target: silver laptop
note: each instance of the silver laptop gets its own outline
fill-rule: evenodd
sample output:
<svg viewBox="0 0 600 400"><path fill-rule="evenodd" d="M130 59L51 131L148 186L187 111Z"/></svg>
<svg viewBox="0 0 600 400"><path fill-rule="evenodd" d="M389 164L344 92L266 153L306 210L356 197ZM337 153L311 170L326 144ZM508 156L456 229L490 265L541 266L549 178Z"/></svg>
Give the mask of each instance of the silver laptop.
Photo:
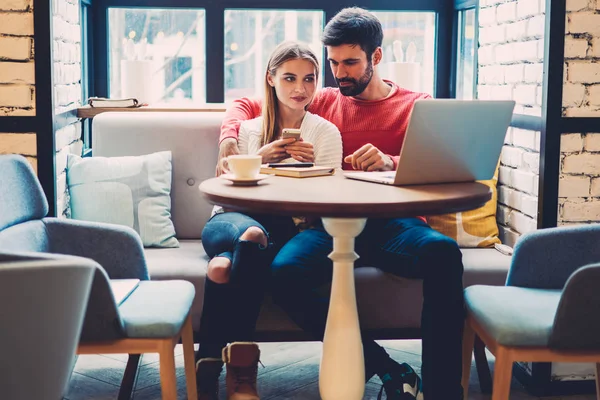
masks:
<svg viewBox="0 0 600 400"><path fill-rule="evenodd" d="M463 100L448 99L428 99L415 102L400 154L397 170L384 172L343 172L348 178L392 185L405 185L462 182L491 179L495 172L507 130L510 124L515 103L514 101Z"/></svg>

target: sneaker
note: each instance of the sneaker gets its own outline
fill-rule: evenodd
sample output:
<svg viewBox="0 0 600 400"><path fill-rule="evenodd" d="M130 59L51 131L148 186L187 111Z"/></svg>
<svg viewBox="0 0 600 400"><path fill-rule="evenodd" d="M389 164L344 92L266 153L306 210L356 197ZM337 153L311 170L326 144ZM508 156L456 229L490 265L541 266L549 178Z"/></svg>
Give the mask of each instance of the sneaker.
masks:
<svg viewBox="0 0 600 400"><path fill-rule="evenodd" d="M196 370L197 390L198 400L218 400L219 386L219 377L222 371L223 363L221 359L215 358L203 358L198 361L196 365Z"/></svg>
<svg viewBox="0 0 600 400"><path fill-rule="evenodd" d="M387 400L423 400L422 385L421 379L410 365L406 363L400 364L396 363L393 368L381 377L383 385L377 399L381 400L383 392L385 391Z"/></svg>

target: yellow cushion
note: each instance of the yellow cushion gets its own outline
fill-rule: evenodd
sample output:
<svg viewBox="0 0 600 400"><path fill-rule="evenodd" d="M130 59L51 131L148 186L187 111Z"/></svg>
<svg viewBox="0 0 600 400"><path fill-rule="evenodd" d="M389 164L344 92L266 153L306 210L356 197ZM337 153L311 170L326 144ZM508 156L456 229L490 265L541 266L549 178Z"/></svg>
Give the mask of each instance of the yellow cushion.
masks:
<svg viewBox="0 0 600 400"><path fill-rule="evenodd" d="M480 208L468 211L427 217L427 221L432 228L457 241L458 245L465 248L486 247L493 247L495 243L501 243L496 219L497 199L497 190L498 168L494 176L491 180L479 182L491 187L492 192L492 197L485 205Z"/></svg>

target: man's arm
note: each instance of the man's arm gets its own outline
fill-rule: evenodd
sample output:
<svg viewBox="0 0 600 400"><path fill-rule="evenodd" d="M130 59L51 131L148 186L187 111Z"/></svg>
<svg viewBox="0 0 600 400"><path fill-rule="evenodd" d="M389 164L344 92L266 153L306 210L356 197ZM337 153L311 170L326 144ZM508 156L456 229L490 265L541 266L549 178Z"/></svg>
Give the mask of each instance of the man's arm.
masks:
<svg viewBox="0 0 600 400"><path fill-rule="evenodd" d="M397 158L396 160L391 156L385 154L372 144L368 143L344 158L344 162L351 164L351 165L354 170L370 171L392 171L397 165Z"/></svg>
<svg viewBox="0 0 600 400"><path fill-rule="evenodd" d="M253 119L261 115L262 107L261 101L257 99L243 98L234 100L225 113L221 127L221 131L220 135L219 144L225 139L230 138L237 140L240 125L243 121Z"/></svg>
<svg viewBox="0 0 600 400"><path fill-rule="evenodd" d="M237 142L240 126L243 121L253 119L261 115L261 101L247 98L235 99L226 112L222 122L219 143L219 148L218 161L230 155L240 154ZM220 167L220 163L217 163L216 172L217 177L223 172Z"/></svg>

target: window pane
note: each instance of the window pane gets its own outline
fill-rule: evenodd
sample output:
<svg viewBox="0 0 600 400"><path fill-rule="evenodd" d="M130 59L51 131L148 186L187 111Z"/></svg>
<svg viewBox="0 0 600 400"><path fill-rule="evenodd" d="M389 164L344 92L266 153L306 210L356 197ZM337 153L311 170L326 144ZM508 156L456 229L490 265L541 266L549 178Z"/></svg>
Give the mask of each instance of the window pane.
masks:
<svg viewBox="0 0 600 400"><path fill-rule="evenodd" d="M456 98L469 100L474 98L474 81L475 37L475 9L467 9L459 12L458 18L459 30L458 57L456 91Z"/></svg>
<svg viewBox="0 0 600 400"><path fill-rule="evenodd" d="M380 69L382 77L393 81L402 87L412 90L434 94L435 48L436 16L435 12L373 12L382 23L384 36L383 45L383 62Z"/></svg>
<svg viewBox="0 0 600 400"><path fill-rule="evenodd" d="M189 9L109 8L110 96L114 98L127 97L136 97L141 101L157 105L173 105L182 106L205 102L206 97L205 78L205 13L203 9Z"/></svg>
<svg viewBox="0 0 600 400"><path fill-rule="evenodd" d="M282 42L292 40L303 42L311 48L317 55L323 70L323 51L320 37L323 27L323 13L319 11L248 10L228 9L225 13L225 102L244 96L262 97L264 89L264 75L269 56L276 46ZM323 73L318 81L322 83Z"/></svg>

